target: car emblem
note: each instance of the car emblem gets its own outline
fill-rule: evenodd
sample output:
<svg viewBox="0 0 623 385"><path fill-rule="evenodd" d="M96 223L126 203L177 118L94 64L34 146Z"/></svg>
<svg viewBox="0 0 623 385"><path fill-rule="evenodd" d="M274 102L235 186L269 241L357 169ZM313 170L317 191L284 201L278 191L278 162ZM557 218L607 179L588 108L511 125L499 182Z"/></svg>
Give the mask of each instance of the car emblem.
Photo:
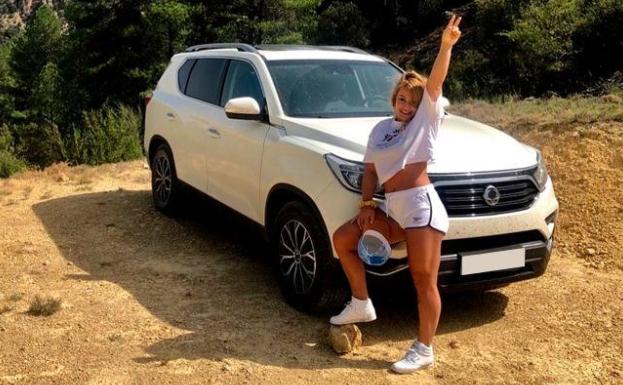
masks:
<svg viewBox="0 0 623 385"><path fill-rule="evenodd" d="M483 196L484 199L486 204L490 206L494 206L498 204L500 197L500 193L498 189L494 186L492 185L488 185L485 189Z"/></svg>

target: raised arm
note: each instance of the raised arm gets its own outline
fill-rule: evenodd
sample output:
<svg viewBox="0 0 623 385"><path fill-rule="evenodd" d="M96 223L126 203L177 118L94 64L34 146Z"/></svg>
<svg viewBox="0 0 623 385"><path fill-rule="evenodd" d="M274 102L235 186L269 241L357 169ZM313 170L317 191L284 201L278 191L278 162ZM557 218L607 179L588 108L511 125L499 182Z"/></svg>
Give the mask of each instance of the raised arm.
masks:
<svg viewBox="0 0 623 385"><path fill-rule="evenodd" d="M443 32L439 51L434 63L427 82L426 88L432 100L435 101L441 95L443 83L447 75L450 62L452 48L460 38L461 34L459 27L461 20L460 16L453 15L447 25Z"/></svg>

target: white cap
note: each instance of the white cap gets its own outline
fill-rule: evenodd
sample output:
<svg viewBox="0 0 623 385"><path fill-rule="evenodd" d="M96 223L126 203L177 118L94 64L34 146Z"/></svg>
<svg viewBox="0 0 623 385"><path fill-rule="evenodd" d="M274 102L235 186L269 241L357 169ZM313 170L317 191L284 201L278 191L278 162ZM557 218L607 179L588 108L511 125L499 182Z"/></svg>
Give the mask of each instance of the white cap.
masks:
<svg viewBox="0 0 623 385"><path fill-rule="evenodd" d="M358 253L360 258L368 265L377 266L383 265L389 258L391 254L391 247L387 239L379 232L375 230L369 229L363 233L358 243Z"/></svg>

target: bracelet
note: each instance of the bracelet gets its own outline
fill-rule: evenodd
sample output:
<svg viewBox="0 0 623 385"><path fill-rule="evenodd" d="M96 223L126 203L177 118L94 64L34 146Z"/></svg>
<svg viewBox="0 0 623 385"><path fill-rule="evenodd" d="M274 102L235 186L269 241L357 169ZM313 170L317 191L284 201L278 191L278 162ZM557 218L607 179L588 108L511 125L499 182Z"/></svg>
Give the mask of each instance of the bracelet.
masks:
<svg viewBox="0 0 623 385"><path fill-rule="evenodd" d="M377 206L377 202L373 200L362 200L359 205L359 208L369 207L376 208Z"/></svg>

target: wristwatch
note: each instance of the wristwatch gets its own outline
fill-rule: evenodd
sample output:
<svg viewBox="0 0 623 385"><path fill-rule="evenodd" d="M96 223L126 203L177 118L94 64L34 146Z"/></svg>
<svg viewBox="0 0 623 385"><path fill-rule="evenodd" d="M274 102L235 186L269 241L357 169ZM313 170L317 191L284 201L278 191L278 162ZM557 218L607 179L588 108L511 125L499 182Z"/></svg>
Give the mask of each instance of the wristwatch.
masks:
<svg viewBox="0 0 623 385"><path fill-rule="evenodd" d="M362 200L361 202L360 200L359 208L369 207L376 208L377 206L377 202L373 200Z"/></svg>

